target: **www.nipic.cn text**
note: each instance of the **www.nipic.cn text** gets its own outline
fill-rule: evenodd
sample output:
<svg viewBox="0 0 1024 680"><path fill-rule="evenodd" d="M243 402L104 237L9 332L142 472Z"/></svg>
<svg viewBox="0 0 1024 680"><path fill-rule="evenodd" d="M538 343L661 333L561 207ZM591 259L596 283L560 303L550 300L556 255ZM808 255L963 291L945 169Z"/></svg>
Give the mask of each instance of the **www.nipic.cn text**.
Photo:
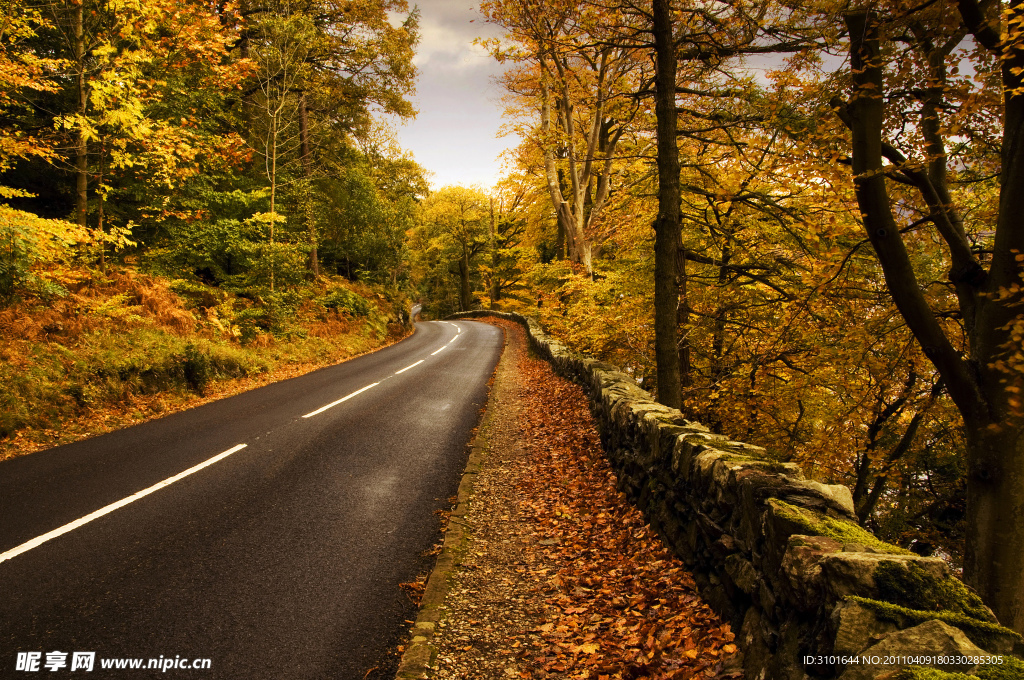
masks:
<svg viewBox="0 0 1024 680"><path fill-rule="evenodd" d="M14 670L25 672L54 671L62 670L91 672L96 669L111 670L159 670L163 672L170 670L210 670L212 661L207 658L182 658L179 654L173 657L161 655L157 658L97 658L96 652L69 652L53 651L51 652L17 652Z"/></svg>

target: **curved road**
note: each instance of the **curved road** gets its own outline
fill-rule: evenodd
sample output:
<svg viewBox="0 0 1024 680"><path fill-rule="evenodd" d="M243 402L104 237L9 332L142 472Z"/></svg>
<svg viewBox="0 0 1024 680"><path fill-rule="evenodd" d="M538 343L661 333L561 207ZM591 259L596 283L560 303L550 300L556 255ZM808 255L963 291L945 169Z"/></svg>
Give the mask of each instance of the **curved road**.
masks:
<svg viewBox="0 0 1024 680"><path fill-rule="evenodd" d="M0 463L0 677L78 677L82 669L71 671L73 652L95 652L93 678L133 677L351 679L394 677L394 649L403 639L416 610L397 584L413 580L429 564L422 554L437 540L439 524L435 511L447 507L466 461L466 444L486 400L487 384L502 348L501 330L483 323L418 322L415 335L393 346L332 367L100 437ZM136 658L174 664L167 671L102 669L103 660ZM47 653L68 653L56 673L47 669ZM181 670L182 664L208 658L209 669ZM39 672L17 670L38 663Z"/></svg>

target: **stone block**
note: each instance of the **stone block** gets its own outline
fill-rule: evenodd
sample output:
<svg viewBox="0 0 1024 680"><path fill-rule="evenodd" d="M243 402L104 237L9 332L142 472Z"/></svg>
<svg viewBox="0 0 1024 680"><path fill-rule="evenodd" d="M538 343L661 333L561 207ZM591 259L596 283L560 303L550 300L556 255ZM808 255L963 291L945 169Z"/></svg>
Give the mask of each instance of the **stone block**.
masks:
<svg viewBox="0 0 1024 680"><path fill-rule="evenodd" d="M971 642L962 631L938 620L932 620L914 627L891 633L881 641L865 650L861 656L880 660L878 664L866 663L848 665L839 680L871 680L885 673L897 670L893 665L883 664L881 660L903 657L916 657L920 660L947 661L943 663L917 663L948 672L969 673L977 669L975 664L962 662L963 657L988 656L988 653Z"/></svg>
<svg viewBox="0 0 1024 680"><path fill-rule="evenodd" d="M794 603L797 609L806 610L821 606L826 586L823 582L821 563L824 557L842 550L842 543L833 539L818 536L792 535L788 537L786 549L782 559L779 578L775 580L775 586L789 595L788 599Z"/></svg>
<svg viewBox="0 0 1024 680"><path fill-rule="evenodd" d="M671 470L682 479L688 480L691 475L693 466L693 458L702 451L717 442L726 440L723 436L698 431L680 435L677 439L671 454Z"/></svg>
<svg viewBox="0 0 1024 680"><path fill-rule="evenodd" d="M878 618L873 610L855 601L844 601L834 608L831 618L832 629L836 631L833 646L833 654L841 656L858 655L872 645L877 643L888 634L897 630L897 624Z"/></svg>
<svg viewBox="0 0 1024 680"><path fill-rule="evenodd" d="M771 649L773 645L775 635L770 630L757 607L752 607L747 610L741 626L737 640L744 654L744 672L746 678L764 680L767 667L772 657Z"/></svg>
<svg viewBox="0 0 1024 680"><path fill-rule="evenodd" d="M822 577L827 585L827 595L831 601L836 602L852 595L873 599L879 599L879 593L873 576L882 562L894 563L908 569L909 564L915 564L939 581L949 577L950 573L948 565L940 558L936 558L880 553L840 552L824 556L820 561Z"/></svg>
<svg viewBox="0 0 1024 680"><path fill-rule="evenodd" d="M831 517L852 521L856 521L856 517L853 511L852 495L848 488L837 485L827 485L810 480L802 479L794 479L785 475L781 477L784 481L775 492L775 497L793 505L825 514Z"/></svg>
<svg viewBox="0 0 1024 680"><path fill-rule="evenodd" d="M748 595L753 595L760 585L761 579L757 571L751 562L743 557L739 554L733 554L724 559L724 568L731 578L736 587Z"/></svg>

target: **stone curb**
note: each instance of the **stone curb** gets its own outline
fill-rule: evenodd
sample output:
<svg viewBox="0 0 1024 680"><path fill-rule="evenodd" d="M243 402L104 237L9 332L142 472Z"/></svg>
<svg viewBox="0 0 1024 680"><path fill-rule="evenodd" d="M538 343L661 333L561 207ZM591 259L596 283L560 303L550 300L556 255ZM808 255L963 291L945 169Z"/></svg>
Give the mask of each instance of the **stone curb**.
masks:
<svg viewBox="0 0 1024 680"><path fill-rule="evenodd" d="M457 492L457 504L450 517L445 533L442 550L428 578L420 604L418 615L413 626L396 675L396 680L429 679L436 668L435 664L437 652L433 639L436 626L442 617L442 606L449 589L449 581L455 567L461 562L471 531L465 520L474 491L476 476L480 470L488 449L488 431L495 415L492 403L495 388L492 383L484 415L470 444L470 455ZM506 334L501 356L494 372L495 379L507 355L505 351L508 339Z"/></svg>

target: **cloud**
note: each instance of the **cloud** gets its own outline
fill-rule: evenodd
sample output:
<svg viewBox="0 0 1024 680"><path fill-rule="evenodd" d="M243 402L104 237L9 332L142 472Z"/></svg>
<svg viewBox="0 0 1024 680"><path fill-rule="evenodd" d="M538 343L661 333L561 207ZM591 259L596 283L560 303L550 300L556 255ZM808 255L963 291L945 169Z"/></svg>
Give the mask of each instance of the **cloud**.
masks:
<svg viewBox="0 0 1024 680"><path fill-rule="evenodd" d="M492 37L501 33L500 29L483 21L482 17L474 9L454 10L452 4L431 2L421 7L422 14L420 25L421 36L415 60L417 67L424 68L428 65L447 70L482 68L493 71L494 62L485 48L473 43L477 37Z"/></svg>
<svg viewBox="0 0 1024 680"><path fill-rule="evenodd" d="M501 37L501 29L486 22L470 3L448 0L427 0L416 3L421 11L420 25L421 37L415 61L420 73L414 102L420 112L419 117L399 130L398 137L403 146L411 152L419 163L434 173L431 183L435 188L447 184L473 184L492 185L500 176L500 155L509 142L496 137L502 122L499 100L503 90L492 81L503 69L484 49L472 43L476 37Z"/></svg>

